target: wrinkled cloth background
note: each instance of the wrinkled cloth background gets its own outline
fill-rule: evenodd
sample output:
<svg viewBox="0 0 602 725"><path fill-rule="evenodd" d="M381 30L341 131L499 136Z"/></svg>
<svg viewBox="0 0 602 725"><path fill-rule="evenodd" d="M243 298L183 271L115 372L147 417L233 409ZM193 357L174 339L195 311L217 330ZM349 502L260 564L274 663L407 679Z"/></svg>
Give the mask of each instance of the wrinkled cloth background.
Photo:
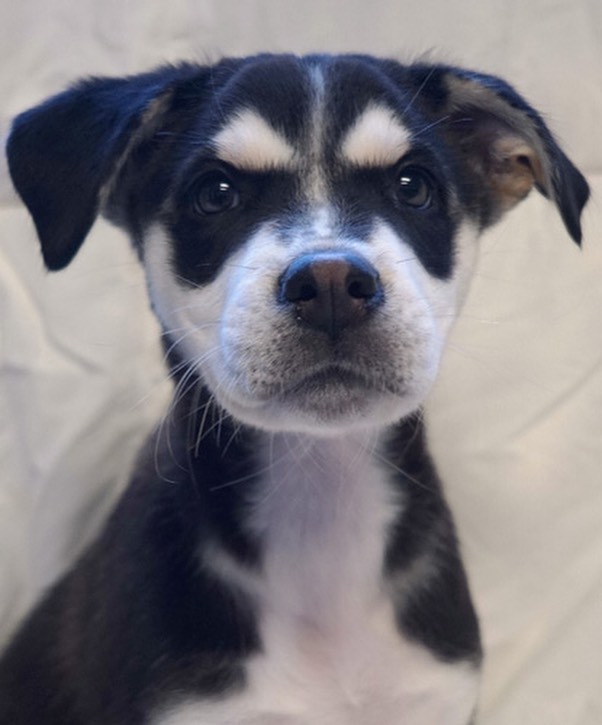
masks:
<svg viewBox="0 0 602 725"><path fill-rule="evenodd" d="M481 241L481 260L468 303L455 329L429 409L432 442L456 516L483 628L487 653L480 722L489 725L596 725L602 723L602 257L602 3L598 0L387 1L333 0L195 0L78 0L24 0L0 4L0 122L5 133L11 116L84 74L132 74L164 61L213 58L256 51L362 51L411 59L423 54L505 76L540 110L592 185L594 196L585 217L583 251L571 242L554 208L536 193ZM148 310L142 275L122 233L100 221L71 267L58 275L44 273L32 224L12 193L4 166L0 170L0 640L5 640L23 612L72 560L99 525L123 484L137 445L164 408L170 388L161 364L157 326Z"/></svg>

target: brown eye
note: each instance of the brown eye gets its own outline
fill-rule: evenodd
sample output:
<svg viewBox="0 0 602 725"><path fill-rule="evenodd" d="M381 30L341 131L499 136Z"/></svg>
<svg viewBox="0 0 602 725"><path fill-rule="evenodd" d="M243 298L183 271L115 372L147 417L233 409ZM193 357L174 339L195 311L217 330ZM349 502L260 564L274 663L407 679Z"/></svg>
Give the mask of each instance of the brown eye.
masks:
<svg viewBox="0 0 602 725"><path fill-rule="evenodd" d="M416 208L425 208L430 205L432 198L432 186L428 173L417 167L409 166L400 170L398 177L398 196L401 202L409 206Z"/></svg>
<svg viewBox="0 0 602 725"><path fill-rule="evenodd" d="M234 209L240 203L240 197L239 193L228 177L222 173L213 173L201 180L197 186L194 201L194 209L196 213L203 215L209 215L222 213Z"/></svg>

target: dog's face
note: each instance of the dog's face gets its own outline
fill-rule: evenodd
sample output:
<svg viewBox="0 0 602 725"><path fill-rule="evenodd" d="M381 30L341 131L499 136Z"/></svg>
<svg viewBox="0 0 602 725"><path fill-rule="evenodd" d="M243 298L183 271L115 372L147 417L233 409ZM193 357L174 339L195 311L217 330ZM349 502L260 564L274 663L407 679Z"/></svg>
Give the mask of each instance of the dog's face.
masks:
<svg viewBox="0 0 602 725"><path fill-rule="evenodd" d="M579 240L579 214L588 196L585 181L557 147L538 115L507 86L498 80L438 66L405 66L364 57L262 57L225 61L211 68L184 66L126 80L89 82L18 118L8 149L14 181L36 221L48 267L63 267L78 249L99 207L130 231L146 268L153 305L180 360L204 379L219 403L239 420L269 430L309 430L322 433L390 424L421 405L436 374L446 334L463 300L474 261L478 233L526 195L534 185L555 201L573 238ZM31 178L34 139L42 156L38 179Z"/></svg>
<svg viewBox="0 0 602 725"><path fill-rule="evenodd" d="M197 367L220 403L240 420L274 430L306 428L312 430L391 423L420 405L435 375L446 332L460 301L474 256L477 221L464 210L448 149L433 142L425 119L411 110L408 91L390 92L387 76L362 63L279 61L246 66L210 99L193 130L195 140L161 213L151 220L145 232L142 252L155 309L166 329L180 337L183 356Z"/></svg>

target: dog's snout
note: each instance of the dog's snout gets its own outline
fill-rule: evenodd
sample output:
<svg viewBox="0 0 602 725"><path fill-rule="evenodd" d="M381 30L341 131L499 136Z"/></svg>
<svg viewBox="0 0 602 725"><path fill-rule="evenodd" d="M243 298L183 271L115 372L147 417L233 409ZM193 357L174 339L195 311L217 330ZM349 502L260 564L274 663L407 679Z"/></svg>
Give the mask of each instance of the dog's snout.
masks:
<svg viewBox="0 0 602 725"><path fill-rule="evenodd" d="M321 253L303 255L294 260L281 277L280 284L280 301L294 306L297 319L313 329L325 332L334 339L344 329L361 323L371 311L381 304L384 295L378 272L369 262L358 254L346 253Z"/></svg>

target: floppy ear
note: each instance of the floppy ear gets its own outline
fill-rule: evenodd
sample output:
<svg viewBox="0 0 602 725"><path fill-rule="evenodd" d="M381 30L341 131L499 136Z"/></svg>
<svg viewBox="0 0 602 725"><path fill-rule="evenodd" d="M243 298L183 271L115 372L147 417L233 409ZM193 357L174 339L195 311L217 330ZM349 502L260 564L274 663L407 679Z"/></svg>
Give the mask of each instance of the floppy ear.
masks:
<svg viewBox="0 0 602 725"><path fill-rule="evenodd" d="M462 158L486 193L484 225L491 223L525 197L534 186L555 203L570 235L579 244L581 240L580 216L589 196L589 188L585 179L562 151L541 117L513 88L499 78L454 68L418 66L415 70L420 94L441 121L440 129L460 150Z"/></svg>
<svg viewBox="0 0 602 725"><path fill-rule="evenodd" d="M7 155L10 173L15 187L33 218L41 244L44 261L50 270L61 269L72 260L91 228L102 204L103 190L114 177L131 150L157 130L168 108L173 84L183 76L191 76L192 68L181 66L123 79L100 78L87 80L20 115L14 121L7 145Z"/></svg>

